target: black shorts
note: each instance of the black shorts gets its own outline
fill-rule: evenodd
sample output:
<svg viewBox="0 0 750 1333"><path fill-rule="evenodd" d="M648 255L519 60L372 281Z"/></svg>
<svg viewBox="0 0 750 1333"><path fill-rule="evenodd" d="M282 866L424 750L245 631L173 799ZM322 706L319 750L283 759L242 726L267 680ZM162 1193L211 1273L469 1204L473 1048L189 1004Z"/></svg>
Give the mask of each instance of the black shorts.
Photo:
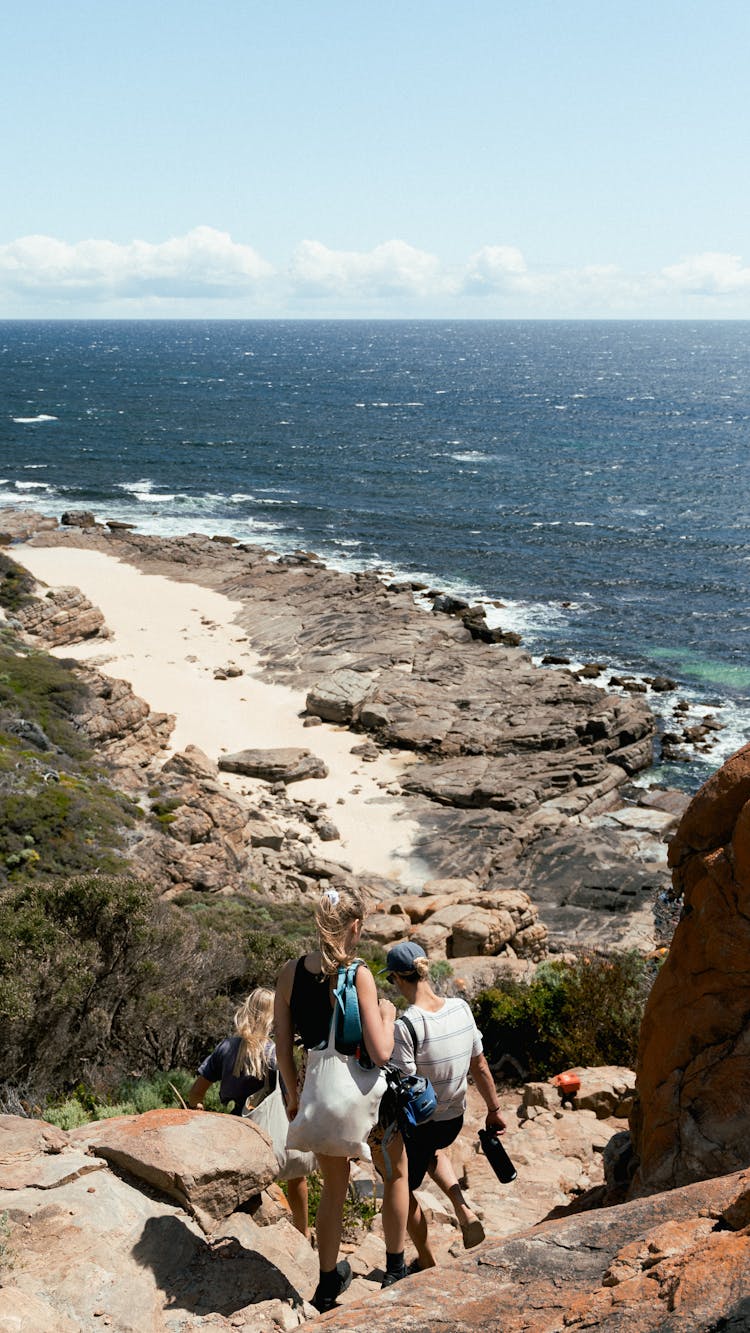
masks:
<svg viewBox="0 0 750 1333"><path fill-rule="evenodd" d="M405 1140L408 1164L408 1176L409 1190L413 1191L420 1186L428 1170L433 1164L437 1150L447 1147L455 1141L461 1130L463 1123L463 1115L449 1120L437 1121L431 1120L415 1128Z"/></svg>

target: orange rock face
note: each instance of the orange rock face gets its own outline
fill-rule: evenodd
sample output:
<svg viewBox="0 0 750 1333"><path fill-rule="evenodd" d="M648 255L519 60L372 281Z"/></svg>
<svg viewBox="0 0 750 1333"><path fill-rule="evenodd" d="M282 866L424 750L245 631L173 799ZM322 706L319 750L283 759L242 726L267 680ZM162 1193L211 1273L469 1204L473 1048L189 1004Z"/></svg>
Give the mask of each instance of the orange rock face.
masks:
<svg viewBox="0 0 750 1333"><path fill-rule="evenodd" d="M641 1033L637 1070L639 1103L630 1125L640 1164L631 1193L645 1194L736 1171L750 1164L750 744L736 753L698 792L685 813L668 852L675 890L683 894L684 909L666 960L649 997Z"/></svg>

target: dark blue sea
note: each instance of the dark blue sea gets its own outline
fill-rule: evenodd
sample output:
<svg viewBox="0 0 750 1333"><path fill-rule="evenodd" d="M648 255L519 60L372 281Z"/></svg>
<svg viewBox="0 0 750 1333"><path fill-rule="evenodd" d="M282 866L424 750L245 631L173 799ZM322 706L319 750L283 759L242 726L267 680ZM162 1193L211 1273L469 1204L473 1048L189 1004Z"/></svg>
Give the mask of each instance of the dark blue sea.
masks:
<svg viewBox="0 0 750 1333"><path fill-rule="evenodd" d="M750 322L0 322L0 501L56 514L77 507L161 533L229 533L283 552L304 546L342 568L376 567L505 606L488 610L492 622L519 629L530 652L566 654L576 663L598 660L617 672L674 676L696 719L711 710L726 727L712 752L658 774L692 787L750 736L750 479ZM676 697L658 701L668 723Z"/></svg>

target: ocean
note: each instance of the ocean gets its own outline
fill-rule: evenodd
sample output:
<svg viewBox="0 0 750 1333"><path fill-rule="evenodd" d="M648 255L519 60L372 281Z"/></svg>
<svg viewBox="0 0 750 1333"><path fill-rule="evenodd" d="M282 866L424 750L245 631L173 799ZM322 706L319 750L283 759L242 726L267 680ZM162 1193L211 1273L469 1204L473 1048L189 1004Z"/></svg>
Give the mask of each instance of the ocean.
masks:
<svg viewBox="0 0 750 1333"><path fill-rule="evenodd" d="M661 764L651 776L692 790L750 735L750 543L750 322L203 321L147 322L0 322L0 502L53 514L83 508L149 532L229 534L282 553L303 547L343 569L380 568L388 578L407 578L485 602L491 623L518 630L536 660L548 653L607 664L599 683L614 675L671 676L679 689L651 700L671 730L676 698L690 703L690 722L712 712L724 728L708 753L691 750L688 762Z"/></svg>

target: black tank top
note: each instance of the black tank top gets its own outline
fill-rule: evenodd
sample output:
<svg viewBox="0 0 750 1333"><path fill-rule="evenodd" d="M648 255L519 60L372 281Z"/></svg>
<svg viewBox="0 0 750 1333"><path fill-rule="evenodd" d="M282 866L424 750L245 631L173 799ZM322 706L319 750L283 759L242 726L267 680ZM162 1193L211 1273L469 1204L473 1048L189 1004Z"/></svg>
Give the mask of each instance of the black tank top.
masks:
<svg viewBox="0 0 750 1333"><path fill-rule="evenodd" d="M329 985L330 979L321 972L313 973L305 968L305 956L301 956L296 965L290 1001L290 1010L295 1030L299 1035L305 1048L309 1049L327 1041L329 1034L331 1018L333 1012Z"/></svg>

